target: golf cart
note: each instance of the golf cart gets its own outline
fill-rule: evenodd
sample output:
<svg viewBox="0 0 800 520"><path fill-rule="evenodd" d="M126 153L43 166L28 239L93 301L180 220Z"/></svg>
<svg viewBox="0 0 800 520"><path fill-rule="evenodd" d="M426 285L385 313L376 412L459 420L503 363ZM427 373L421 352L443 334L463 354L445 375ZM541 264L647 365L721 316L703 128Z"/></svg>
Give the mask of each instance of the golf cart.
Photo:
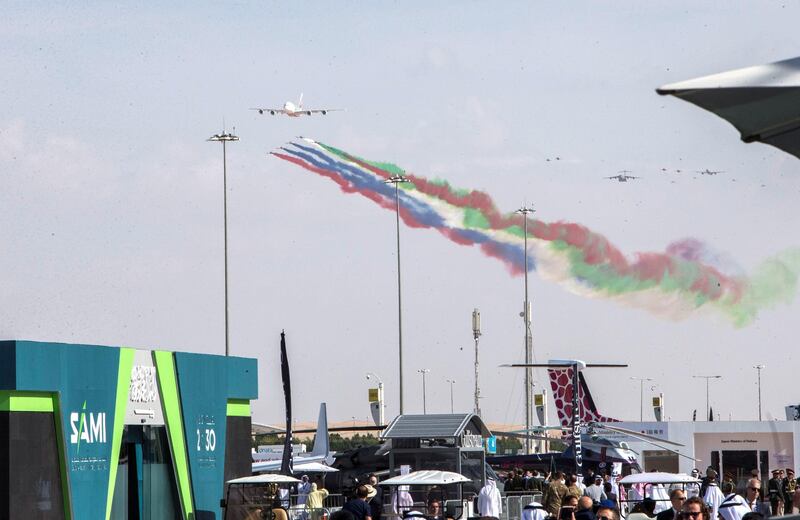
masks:
<svg viewBox="0 0 800 520"><path fill-rule="evenodd" d="M262 474L234 479L227 482L226 497L223 502L224 512L223 516L224 520L259 520L264 519L273 520L274 516L272 512L274 501L283 495L288 496L288 492L281 494L280 490L287 490L301 481L289 476L274 474Z"/></svg>
<svg viewBox="0 0 800 520"><path fill-rule="evenodd" d="M449 519L456 520L473 516L473 495L466 496L463 491L463 484L472 484L472 480L458 473L446 471L430 470L421 470L394 477L379 483L383 491L384 517L402 518L411 511L418 513L414 515L419 517ZM429 510L429 505L434 501L440 501L441 508L439 512ZM388 499L385 491L390 491Z"/></svg>

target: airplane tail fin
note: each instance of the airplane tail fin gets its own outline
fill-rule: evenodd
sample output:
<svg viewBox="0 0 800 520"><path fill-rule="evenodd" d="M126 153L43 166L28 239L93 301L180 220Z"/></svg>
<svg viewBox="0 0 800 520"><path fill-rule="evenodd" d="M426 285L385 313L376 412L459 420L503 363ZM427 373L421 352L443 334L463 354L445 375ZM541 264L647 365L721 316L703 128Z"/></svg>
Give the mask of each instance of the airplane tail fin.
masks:
<svg viewBox="0 0 800 520"><path fill-rule="evenodd" d="M330 452L329 432L328 431L327 414L326 403L322 402L320 406L317 428L313 448L309 456L328 456Z"/></svg>
<svg viewBox="0 0 800 520"><path fill-rule="evenodd" d="M548 369L549 378L559 420L562 426L568 426L572 419L572 385L573 367L560 369ZM590 392L583 374L579 372L579 393L580 421L585 422L621 422L617 419L607 417L599 413Z"/></svg>
<svg viewBox="0 0 800 520"><path fill-rule="evenodd" d="M298 108L302 108L303 104L303 93L300 93L299 99L298 102Z"/></svg>

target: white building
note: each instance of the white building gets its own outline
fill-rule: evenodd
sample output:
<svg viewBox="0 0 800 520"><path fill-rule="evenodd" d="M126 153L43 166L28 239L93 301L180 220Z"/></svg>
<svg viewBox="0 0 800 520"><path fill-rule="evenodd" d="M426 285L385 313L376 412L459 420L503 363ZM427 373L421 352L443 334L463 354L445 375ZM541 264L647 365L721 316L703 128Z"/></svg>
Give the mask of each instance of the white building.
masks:
<svg viewBox="0 0 800 520"><path fill-rule="evenodd" d="M677 422L620 422L613 425L682 444L682 446L664 445L699 460L695 461L623 434L603 432L602 436L625 442L638 454L638 463L644 471L690 472L694 467L704 472L708 466L712 466L722 475L731 474L742 489L753 468L757 469L765 482L773 469L796 468L795 453L800 453L800 421L711 421Z"/></svg>

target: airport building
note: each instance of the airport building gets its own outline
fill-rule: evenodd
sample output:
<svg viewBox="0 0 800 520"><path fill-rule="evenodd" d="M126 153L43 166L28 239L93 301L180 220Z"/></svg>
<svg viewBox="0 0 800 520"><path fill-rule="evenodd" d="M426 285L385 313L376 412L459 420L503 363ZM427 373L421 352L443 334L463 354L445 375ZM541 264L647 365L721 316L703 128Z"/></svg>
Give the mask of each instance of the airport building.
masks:
<svg viewBox="0 0 800 520"><path fill-rule="evenodd" d="M224 481L251 474L250 435L251 428L250 401L257 398L257 363L255 359L116 347L21 341L0 341L0 519L170 519L221 520Z"/></svg>
<svg viewBox="0 0 800 520"><path fill-rule="evenodd" d="M795 455L800 449L800 421L771 420L767 421L680 421L658 422L620 422L613 425L678 443L684 446L663 445L680 452L680 455L619 433L603 431L603 437L626 442L631 449L638 453L639 466L645 471L653 470L689 473L694 467L704 472L708 466L712 466L722 475L728 474L733 477L739 487L743 489L752 469L757 469L763 481L769 480L772 469L797 468Z"/></svg>

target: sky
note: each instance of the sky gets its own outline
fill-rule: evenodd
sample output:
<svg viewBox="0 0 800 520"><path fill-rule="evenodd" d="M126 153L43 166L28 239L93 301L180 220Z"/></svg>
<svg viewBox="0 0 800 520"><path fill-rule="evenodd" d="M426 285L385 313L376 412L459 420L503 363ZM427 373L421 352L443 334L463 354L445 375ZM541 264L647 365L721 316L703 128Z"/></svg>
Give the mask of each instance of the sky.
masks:
<svg viewBox="0 0 800 520"><path fill-rule="evenodd" d="M0 261L0 338L81 343L224 354L224 298L222 149L205 139L227 128L242 139L227 148L230 353L259 359L259 400L253 404L254 422L280 423L284 412L279 366L279 334L286 330L297 420L315 420L320 400L327 402L331 421L368 420L367 371L385 382L388 418L398 412L396 244L395 216L365 198L343 194L334 183L268 154L299 135L308 136L365 158L394 163L417 175L488 193L502 212L533 204L538 220L580 223L601 234L632 258L638 252L662 252L674 241L691 238L705 242L724 272L747 275L765 260L800 245L800 161L767 145L742 143L732 126L693 105L654 93L658 86L717 72L795 57L799 4L784 2L503 2L198 2L174 6L68 2L37 3L10 1L0 24L0 239L6 246ZM756 364L761 364L764 417L784 418L783 406L800 402L796 389L798 299L762 311L754 322L742 328L705 307L677 321L607 299L582 297L530 273L535 360L575 358L590 362L627 363L629 368L585 373L601 413L631 421L639 417L640 385L630 377L650 377L644 396L664 392L668 418L685 421L705 409L705 383L692 375L722 375L710 388L710 404L723 420L757 418ZM523 279L474 248L455 245L433 230L401 228L405 412L422 412L422 368L427 368L427 411L449 413L451 378L456 412L473 409L472 309L481 310L480 373L483 418L490 423L524 423L523 372L498 365L524 361ZM296 119L259 115L249 107L278 106L302 94L307 107L343 108L347 111ZM621 169L642 178L624 184L605 179ZM725 172L713 177L693 173L706 168ZM536 372L537 390L547 376Z"/></svg>

